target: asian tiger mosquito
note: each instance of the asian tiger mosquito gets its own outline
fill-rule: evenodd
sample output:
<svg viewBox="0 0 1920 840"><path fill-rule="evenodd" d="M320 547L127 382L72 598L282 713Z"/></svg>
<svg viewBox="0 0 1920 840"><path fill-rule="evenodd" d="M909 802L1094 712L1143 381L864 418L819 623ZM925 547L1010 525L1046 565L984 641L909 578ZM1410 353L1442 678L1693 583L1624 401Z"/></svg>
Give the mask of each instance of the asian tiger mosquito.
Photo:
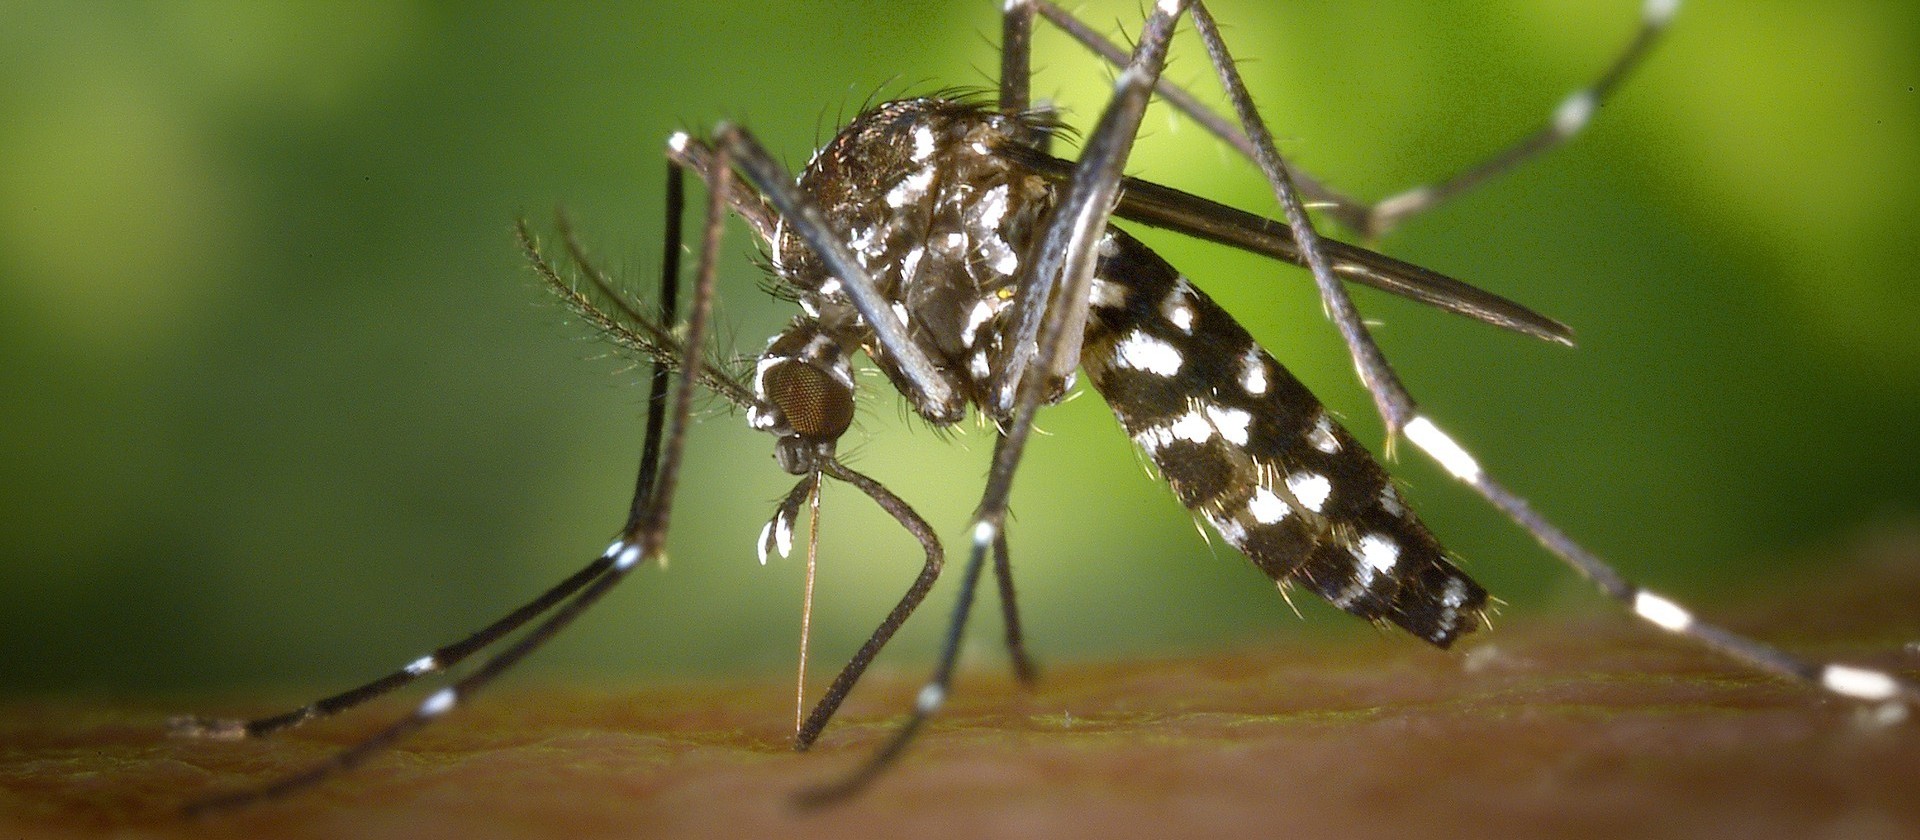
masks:
<svg viewBox="0 0 1920 840"><path fill-rule="evenodd" d="M862 113L811 161L796 183L742 127L720 125L706 141L678 134L669 143L668 233L659 315L637 310L608 285L567 234L565 242L592 292L574 290L522 227L521 240L537 272L584 316L653 362L645 442L634 499L618 537L584 568L488 627L367 684L281 715L245 721L182 717L175 731L210 738L252 738L330 715L455 665L539 619L539 623L397 722L303 774L197 803L195 811L230 807L300 789L355 765L457 706L565 627L644 561L662 557L693 393L699 385L746 409L751 425L777 435L776 460L800 480L760 536L761 551L788 549L800 508L827 477L860 488L924 546L923 573L830 687L795 735L801 749L815 740L870 661L931 588L944 560L935 531L887 488L837 461L834 447L851 422L853 352L864 351L924 420L947 426L975 407L998 428L992 468L972 527L960 598L934 673L897 735L849 775L802 796L823 803L856 791L884 771L944 702L977 584L991 553L1016 670L1030 677L1014 604L1005 518L1012 483L1037 410L1064 397L1080 367L1185 504L1282 586L1300 584L1345 610L1445 647L1479 620L1487 599L1399 499L1391 479L1314 398L1197 287L1108 221L1113 215L1306 265L1386 426L1389 446L1401 435L1640 618L1753 666L1860 701L1906 706L1920 701L1920 684L1894 674L1837 663L1811 663L1700 621L1676 602L1630 583L1503 487L1413 402L1370 338L1341 281L1359 281L1523 334L1566 343L1566 328L1519 305L1425 269L1318 236L1302 201L1368 238L1576 134L1658 38L1676 10L1677 0L1646 0L1639 32L1594 84L1565 98L1539 131L1456 178L1369 205L1340 195L1284 165L1202 3L1159 0L1128 55L1046 0L1013 0L1004 7L999 91L993 106L941 94L886 103ZM1258 164L1286 215L1284 225L1122 175L1146 102L1156 93ZM744 382L704 357L723 216L738 213L766 244L777 281L805 313L770 343ZM1036 13L1121 66L1113 96L1074 162L1051 156L1050 140L1063 126L1028 98L1030 36ZM1224 120L1160 79L1169 36L1188 11L1236 114ZM709 189L692 303L683 325L677 309L682 181L690 169Z"/></svg>

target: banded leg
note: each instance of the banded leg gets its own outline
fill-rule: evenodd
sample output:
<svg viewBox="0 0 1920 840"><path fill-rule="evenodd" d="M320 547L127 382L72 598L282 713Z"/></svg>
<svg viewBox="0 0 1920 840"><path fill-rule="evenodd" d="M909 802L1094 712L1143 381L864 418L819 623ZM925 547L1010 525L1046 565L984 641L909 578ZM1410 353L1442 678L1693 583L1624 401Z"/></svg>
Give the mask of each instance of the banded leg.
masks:
<svg viewBox="0 0 1920 840"><path fill-rule="evenodd" d="M229 741L261 737L351 709L405 686L425 676L445 671L500 640L570 597L613 567L613 559L603 554L550 589L481 630L461 640L439 648L378 679L281 714L247 720L196 716L178 716L168 720L169 735Z"/></svg>
<svg viewBox="0 0 1920 840"><path fill-rule="evenodd" d="M557 604L548 617L464 677L428 696L412 713L303 772L258 787L210 797L186 806L190 816L251 804L309 787L359 764L440 717L489 684L564 629L626 577L642 560L661 558L692 408L693 387L703 366L697 357L681 361L666 430L656 425L647 426L645 449L658 451L659 468L653 480L641 479L637 484L650 492L634 499L621 534L587 569L606 566L571 597ZM720 186L708 196L706 222L685 346L701 348L707 333L715 279L716 254L727 208L725 150L719 154L723 167L716 175ZM669 251L678 251L678 242L669 243Z"/></svg>
<svg viewBox="0 0 1920 840"><path fill-rule="evenodd" d="M260 737L351 709L405 686L422 677L447 670L502 639L574 594L612 567L612 558L602 555L540 595L468 637L436 649L373 681L281 714L248 720L183 715L167 721L173 736L231 740ZM665 206L665 241L672 245L663 249L659 323L671 323L676 314L684 200L684 177L679 168L669 162ZM663 428L668 382L673 364L656 357L651 374L646 429ZM648 433L644 442L635 499L649 497L659 458L659 436ZM550 285L566 287L540 254L523 222L516 226L517 239L530 262ZM562 217L561 231L578 265L591 266ZM604 290L611 285L597 272L589 272Z"/></svg>
<svg viewBox="0 0 1920 840"><path fill-rule="evenodd" d="M1434 457L1446 470L1508 516L1549 551L1595 585L1604 594L1663 631L1687 637L1708 648L1767 673L1814 685L1850 700L1920 706L1920 681L1885 671L1836 662L1810 661L1695 618L1691 611L1667 597L1627 581L1618 571L1535 511L1527 501L1494 480L1465 449L1424 415L1418 415L1406 428L1407 438Z"/></svg>
<svg viewBox="0 0 1920 840"><path fill-rule="evenodd" d="M1666 30L1678 8L1679 0L1645 0L1635 35L1592 84L1564 96L1544 125L1480 162L1436 183L1413 187L1372 203L1338 192L1320 180L1296 169L1292 174L1302 193L1340 224L1369 242L1383 237L1407 219L1497 177L1566 142L1579 133L1605 101L1640 64ZM1177 85L1161 79L1156 94L1251 161L1258 159L1257 147L1247 134ZM1116 66L1125 66L1126 52L1067 11L1046 0L1017 0L1017 5L1033 9L1079 43Z"/></svg>
<svg viewBox="0 0 1920 840"><path fill-rule="evenodd" d="M1258 159L1284 208L1300 249L1311 267L1326 303L1347 342L1366 385L1387 424L1389 440L1399 431L1459 480L1468 485L1605 594L1628 607L1637 616L1666 631L1688 636L1706 647L1767 672L1810 683L1850 699L1874 702L1898 700L1920 705L1920 683L1883 671L1836 663L1809 663L1778 649L1695 619L1689 611L1667 598L1627 582L1618 572L1534 511L1526 500L1490 478L1473 456L1417 409L1371 340L1347 296L1318 251L1318 239L1287 177L1288 173L1237 74L1212 19L1197 0L1194 5L1194 20L1231 102L1259 154ZM1672 4L1656 3L1648 8L1671 15Z"/></svg>

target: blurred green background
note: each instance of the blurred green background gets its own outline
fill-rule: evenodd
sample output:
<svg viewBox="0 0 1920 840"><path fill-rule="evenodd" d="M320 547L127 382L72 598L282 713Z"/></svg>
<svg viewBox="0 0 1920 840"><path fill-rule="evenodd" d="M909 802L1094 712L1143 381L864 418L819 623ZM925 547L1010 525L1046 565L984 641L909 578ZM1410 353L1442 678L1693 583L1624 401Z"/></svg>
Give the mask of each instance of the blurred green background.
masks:
<svg viewBox="0 0 1920 840"><path fill-rule="evenodd" d="M664 137L738 119L796 164L870 95L992 83L998 2L774 3L755 1L628 5L362 3L0 4L0 487L0 691L134 692L270 684L307 692L374 675L485 622L593 557L627 505L639 432L640 378L540 291L514 249L509 224L564 202L607 263L644 286L658 261ZM1495 472L1632 576L1700 604L1809 573L1807 559L1920 514L1920 250L1917 4L1744 2L1686 7L1670 38L1576 144L1403 229L1382 248L1525 301L1577 327L1580 349L1549 347L1364 291L1358 299L1413 392ZM1221 2L1217 10L1286 151L1334 184L1369 197L1451 173L1536 125L1626 42L1639 10L1631 0L1336 4ZM1243 559L1206 543L1092 395L1049 412L1016 489L1015 562L1034 647L1043 660L1372 636L1373 630L1312 603L1300 622ZM770 461L770 441L715 404L697 429L667 570L647 569L529 668L553 679L618 681L649 673L780 673L794 660L801 562L755 563L753 540L788 480ZM1370 442L1380 428L1301 272L1157 234L1149 239L1224 303ZM912 543L851 490L828 494L814 661L836 666L901 593L919 565ZM1427 520L1512 612L1595 608L1599 600L1468 493L1412 455L1397 468ZM910 500L957 546L991 443L975 429L950 441L902 418L898 397L868 394L850 459ZM1132 171L1269 214L1274 206L1251 170L1193 127L1153 111ZM724 270L724 330L752 350L789 314L760 291L744 229L735 228ZM1110 74L1049 32L1039 41L1036 86L1088 124ZM882 666L920 669L952 598L949 578ZM1169 75L1210 92L1207 65L1186 39ZM1083 7L1101 29L1139 21L1131 0ZM999 657L991 606L971 639L983 662ZM1914 604L1885 604L1888 622L1915 622Z"/></svg>

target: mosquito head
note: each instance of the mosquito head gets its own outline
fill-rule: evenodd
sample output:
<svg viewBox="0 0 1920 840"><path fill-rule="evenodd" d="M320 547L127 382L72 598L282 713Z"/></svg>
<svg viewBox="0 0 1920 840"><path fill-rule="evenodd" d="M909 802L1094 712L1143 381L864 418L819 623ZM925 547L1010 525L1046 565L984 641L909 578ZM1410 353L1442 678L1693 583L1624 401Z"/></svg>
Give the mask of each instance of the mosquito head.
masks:
<svg viewBox="0 0 1920 840"><path fill-rule="evenodd" d="M774 338L759 358L753 385L756 403L749 411L750 425L778 436L775 455L784 470L797 475L810 471L823 459L832 457L838 440L851 424L854 409L853 384L848 352L812 319L801 319Z"/></svg>

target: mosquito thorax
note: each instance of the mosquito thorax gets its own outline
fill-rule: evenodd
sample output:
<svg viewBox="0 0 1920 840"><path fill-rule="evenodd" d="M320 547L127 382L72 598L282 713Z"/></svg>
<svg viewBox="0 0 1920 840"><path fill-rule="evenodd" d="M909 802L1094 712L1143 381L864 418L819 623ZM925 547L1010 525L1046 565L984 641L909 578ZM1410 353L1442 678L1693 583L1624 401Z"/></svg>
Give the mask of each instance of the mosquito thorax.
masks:
<svg viewBox="0 0 1920 840"><path fill-rule="evenodd" d="M908 338L927 354L963 401L956 405L913 405L916 412L938 425L956 421L968 402L984 406L994 359L1000 357L1001 321L1011 304L1015 279L1034 231L1052 203L1052 189L1042 176L1011 163L997 151L1045 132L1038 119L1008 116L974 104L938 98L915 98L884 103L859 115L814 156L798 179L798 187L815 201L906 328ZM904 394L912 392L844 291L844 279L830 275L809 248L788 228L778 233L773 267L807 314L825 324L844 347L864 350Z"/></svg>

